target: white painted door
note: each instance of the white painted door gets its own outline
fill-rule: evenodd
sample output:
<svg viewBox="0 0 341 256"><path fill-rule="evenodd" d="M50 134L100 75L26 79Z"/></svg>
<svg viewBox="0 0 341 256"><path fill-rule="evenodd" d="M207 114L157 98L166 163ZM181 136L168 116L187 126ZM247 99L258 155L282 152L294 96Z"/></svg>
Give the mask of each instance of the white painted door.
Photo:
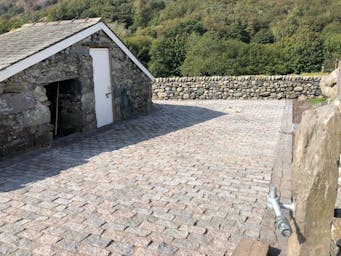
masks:
<svg viewBox="0 0 341 256"><path fill-rule="evenodd" d="M97 122L97 127L101 127L105 125L113 123L112 95L110 72L109 50L105 48L91 48L90 52L93 62L94 91L95 93L95 106Z"/></svg>

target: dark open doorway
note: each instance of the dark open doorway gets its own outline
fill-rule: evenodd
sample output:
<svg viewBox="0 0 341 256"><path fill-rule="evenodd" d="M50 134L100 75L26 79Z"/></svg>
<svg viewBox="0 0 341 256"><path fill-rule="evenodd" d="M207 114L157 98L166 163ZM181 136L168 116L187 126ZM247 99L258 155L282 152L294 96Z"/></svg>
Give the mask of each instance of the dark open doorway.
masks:
<svg viewBox="0 0 341 256"><path fill-rule="evenodd" d="M46 90L46 94L48 99L50 103L49 107L51 114L51 120L50 122L53 128L52 132L53 132L54 137L60 137L68 135L73 133L82 131L82 127L81 96L81 83L77 80L73 79L69 80L60 81L49 84L45 86Z"/></svg>

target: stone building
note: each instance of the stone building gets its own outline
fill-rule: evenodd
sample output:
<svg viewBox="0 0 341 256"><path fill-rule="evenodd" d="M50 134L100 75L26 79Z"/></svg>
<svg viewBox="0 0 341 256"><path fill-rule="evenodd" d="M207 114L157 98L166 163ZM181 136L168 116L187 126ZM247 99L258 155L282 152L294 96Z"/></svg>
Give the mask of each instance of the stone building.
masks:
<svg viewBox="0 0 341 256"><path fill-rule="evenodd" d="M24 25L20 28L0 36L0 158L30 148L50 145L53 138L68 135L72 133L87 131L138 115L148 113L151 109L151 84L154 78L109 28L106 24L99 19L86 19L80 20L40 23Z"/></svg>

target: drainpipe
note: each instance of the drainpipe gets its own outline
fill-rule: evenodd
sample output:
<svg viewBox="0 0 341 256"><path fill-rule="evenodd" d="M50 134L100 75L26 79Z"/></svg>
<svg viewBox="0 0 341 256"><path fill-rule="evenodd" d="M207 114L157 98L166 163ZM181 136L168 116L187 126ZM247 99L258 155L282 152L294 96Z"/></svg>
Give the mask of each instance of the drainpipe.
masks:
<svg viewBox="0 0 341 256"><path fill-rule="evenodd" d="M267 195L268 208L273 210L275 214L276 220L276 225L277 229L284 237L288 237L292 234L292 230L290 226L290 224L288 220L283 213L281 209L285 209L289 210L293 212L295 211L295 202L294 202L290 204L284 204L280 202L280 198L277 194L277 189L276 187L272 187L268 196Z"/></svg>

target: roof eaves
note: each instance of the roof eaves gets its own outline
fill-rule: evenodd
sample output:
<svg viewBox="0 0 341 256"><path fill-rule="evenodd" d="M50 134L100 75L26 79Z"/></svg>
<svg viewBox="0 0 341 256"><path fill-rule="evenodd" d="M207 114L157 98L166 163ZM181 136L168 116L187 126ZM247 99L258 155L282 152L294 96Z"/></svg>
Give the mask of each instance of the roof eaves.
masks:
<svg viewBox="0 0 341 256"><path fill-rule="evenodd" d="M94 23L77 31L48 45L22 58L15 61L16 62L9 63L5 66L1 68L0 67L0 72L8 67L17 63L38 53L48 48L69 38L87 29L100 23L102 19L103 18L93 18L91 19ZM31 23L23 25L20 29L24 27L25 26L29 27L32 26L43 26L43 25L55 23L56 25L58 24L68 24L72 23L72 20L68 21L64 21L66 22L62 23L62 21L55 22L39 23ZM78 23L82 23L86 21L88 19L83 19L82 22L78 22Z"/></svg>
<svg viewBox="0 0 341 256"><path fill-rule="evenodd" d="M154 77L134 55L127 47L111 29L103 22L101 18L91 19L95 23L64 38L29 55L0 69L0 82L14 75L47 58L68 47L101 30L103 30L120 48L142 72L153 81L156 79Z"/></svg>

